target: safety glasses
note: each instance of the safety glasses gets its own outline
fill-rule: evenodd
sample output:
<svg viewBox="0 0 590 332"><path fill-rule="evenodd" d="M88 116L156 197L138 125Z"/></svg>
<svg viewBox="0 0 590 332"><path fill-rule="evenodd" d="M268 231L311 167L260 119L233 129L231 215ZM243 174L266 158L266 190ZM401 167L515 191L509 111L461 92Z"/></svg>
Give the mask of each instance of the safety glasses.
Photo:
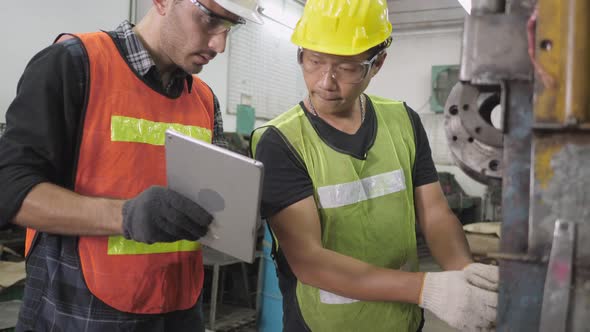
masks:
<svg viewBox="0 0 590 332"><path fill-rule="evenodd" d="M234 31L246 23L245 19L240 17L237 21L231 20L215 13L196 0L190 0L190 2L196 6L204 15L200 16L201 20L200 22L206 33L213 35L218 34L225 33L230 31Z"/></svg>
<svg viewBox="0 0 590 332"><path fill-rule="evenodd" d="M306 73L313 75L329 73L333 79L341 83L350 84L357 84L363 81L367 76L378 57L386 51L383 50L374 55L371 59L361 62L344 61L337 63L329 63L320 55L314 52L299 48L298 53L298 62Z"/></svg>

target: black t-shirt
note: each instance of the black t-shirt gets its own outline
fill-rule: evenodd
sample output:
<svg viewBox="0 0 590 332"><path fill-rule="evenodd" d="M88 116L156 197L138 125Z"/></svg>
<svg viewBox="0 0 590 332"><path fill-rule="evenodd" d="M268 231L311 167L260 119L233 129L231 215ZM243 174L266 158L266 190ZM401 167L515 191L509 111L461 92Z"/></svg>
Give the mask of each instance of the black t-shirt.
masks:
<svg viewBox="0 0 590 332"><path fill-rule="evenodd" d="M256 151L256 158L265 164L265 175L261 208L263 217L267 219L285 208L314 194L312 181L298 155L273 127L269 127L260 138ZM320 118L309 113L302 102L300 105L305 111L306 116L322 140L336 151L348 154L358 159L364 159L374 142L377 131L377 121L371 99L367 97L367 108L365 120L357 132L352 135L340 131L331 126ZM279 247L278 251L271 253L276 261L279 284L283 298L283 331L288 332L309 331L300 312L296 295L296 289L297 279L291 270L285 257ZM438 177L432 158L427 136L418 114L406 105L409 116L414 128L416 150L416 154L412 178L414 188L438 181ZM418 331L421 331L422 323Z"/></svg>
<svg viewBox="0 0 590 332"><path fill-rule="evenodd" d="M256 151L256 159L262 161L265 166L264 182L261 210L263 218L269 218L283 209L314 194L313 182L297 154L272 127L265 131L259 141ZM357 132L351 135L334 128L319 117L313 115L307 111L303 103L299 103L312 125L323 141L337 151L348 154L358 159L364 159L374 142L377 131L377 123L373 104L367 95L366 115L365 120ZM414 188L438 181L438 176L432 159L431 152L427 136L418 114L406 105L405 105L414 127L416 150L416 157L412 176Z"/></svg>

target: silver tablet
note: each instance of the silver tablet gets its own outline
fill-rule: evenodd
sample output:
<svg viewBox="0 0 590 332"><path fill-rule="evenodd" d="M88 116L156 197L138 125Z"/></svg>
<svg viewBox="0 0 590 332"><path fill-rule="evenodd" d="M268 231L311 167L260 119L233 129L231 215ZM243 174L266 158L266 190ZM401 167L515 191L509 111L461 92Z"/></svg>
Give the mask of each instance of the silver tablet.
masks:
<svg viewBox="0 0 590 332"><path fill-rule="evenodd" d="M168 129L166 133L166 156L167 178L169 188L196 202L214 216L208 235L198 240L202 244L247 262L253 262L255 253L257 228L260 221L259 210L263 177L263 164L258 161L208 143L197 140Z"/></svg>

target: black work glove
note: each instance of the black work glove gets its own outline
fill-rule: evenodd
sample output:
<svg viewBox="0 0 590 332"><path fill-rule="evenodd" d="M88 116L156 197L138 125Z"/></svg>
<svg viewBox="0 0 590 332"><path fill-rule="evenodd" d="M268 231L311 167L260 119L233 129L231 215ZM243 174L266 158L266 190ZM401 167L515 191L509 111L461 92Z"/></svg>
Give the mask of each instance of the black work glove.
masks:
<svg viewBox="0 0 590 332"><path fill-rule="evenodd" d="M152 186L144 191L134 198L125 202L122 209L124 238L150 244L157 242L172 242L180 240L187 240L196 241L207 233L209 224L212 222L213 218L208 212L196 203L174 191L161 186Z"/></svg>

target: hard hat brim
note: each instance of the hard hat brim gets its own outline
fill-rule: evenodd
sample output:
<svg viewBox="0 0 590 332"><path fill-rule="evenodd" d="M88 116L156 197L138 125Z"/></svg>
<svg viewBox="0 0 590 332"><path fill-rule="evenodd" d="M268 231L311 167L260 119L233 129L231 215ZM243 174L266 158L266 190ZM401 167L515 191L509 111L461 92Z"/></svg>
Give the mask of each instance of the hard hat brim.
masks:
<svg viewBox="0 0 590 332"><path fill-rule="evenodd" d="M216 0L217 3L224 8L232 13L241 17L251 22L258 24L264 24L262 17L258 12L258 8L250 9L244 7L227 0Z"/></svg>

